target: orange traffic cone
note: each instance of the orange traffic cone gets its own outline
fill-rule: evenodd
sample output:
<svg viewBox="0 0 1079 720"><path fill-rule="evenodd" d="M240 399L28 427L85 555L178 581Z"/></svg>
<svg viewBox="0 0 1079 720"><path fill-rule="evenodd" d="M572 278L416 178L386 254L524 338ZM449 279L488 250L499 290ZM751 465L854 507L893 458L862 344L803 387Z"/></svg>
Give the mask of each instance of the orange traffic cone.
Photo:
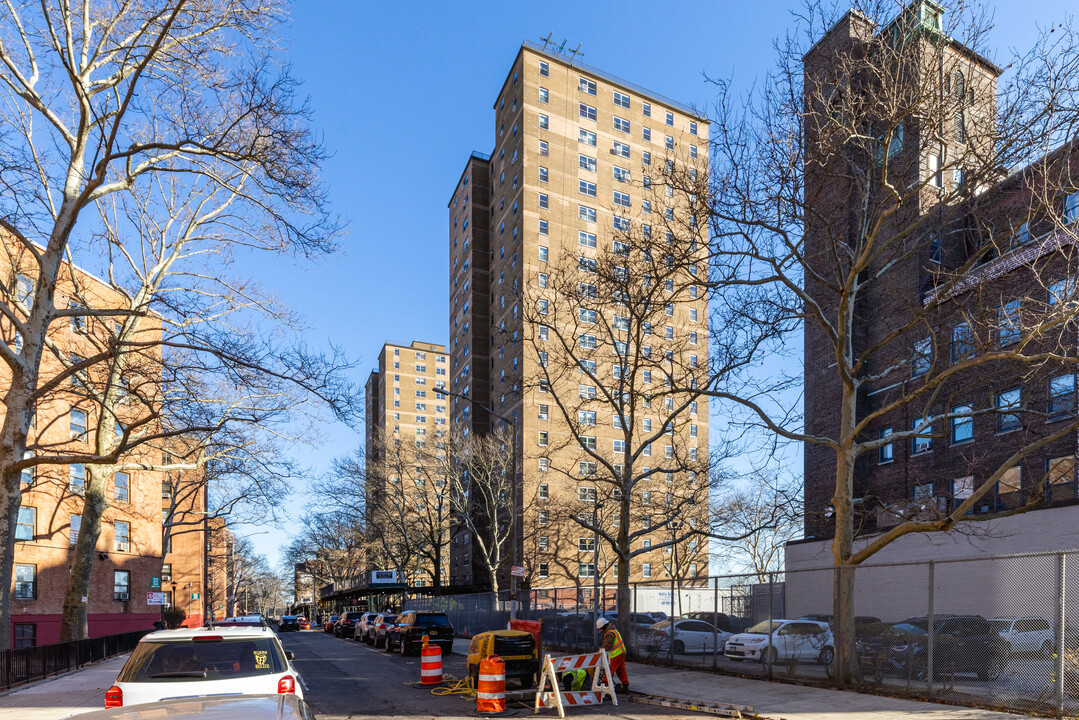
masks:
<svg viewBox="0 0 1079 720"><path fill-rule="evenodd" d="M443 680L441 651L438 646L429 644L428 636L424 636L424 641L421 651L421 685L434 685L441 684Z"/></svg>
<svg viewBox="0 0 1079 720"><path fill-rule="evenodd" d="M505 663L499 656L490 656L481 660L479 671L479 681L477 691L477 712L486 713L501 713L506 711L505 690Z"/></svg>

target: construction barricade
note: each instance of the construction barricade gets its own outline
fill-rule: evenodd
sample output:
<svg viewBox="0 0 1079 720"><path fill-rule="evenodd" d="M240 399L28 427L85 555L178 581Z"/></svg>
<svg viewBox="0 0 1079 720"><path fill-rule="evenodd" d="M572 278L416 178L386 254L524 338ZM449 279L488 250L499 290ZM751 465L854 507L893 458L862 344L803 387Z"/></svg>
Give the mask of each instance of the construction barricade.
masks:
<svg viewBox="0 0 1079 720"><path fill-rule="evenodd" d="M505 662L498 656L492 655L480 661L477 692L477 712L484 713L501 713L506 711L505 672Z"/></svg>
<svg viewBox="0 0 1079 720"><path fill-rule="evenodd" d="M565 706L601 705L604 696L609 696L613 705L618 706L617 696L613 687L608 655L605 649L589 654L553 658L549 655L545 655L535 701L535 711L543 707L557 707L560 717L565 718ZM563 673L580 670L591 671L592 682L590 690L562 690L560 682Z"/></svg>
<svg viewBox="0 0 1079 720"><path fill-rule="evenodd" d="M426 644L421 648L421 685L434 685L441 684L443 680L441 651L438 645Z"/></svg>

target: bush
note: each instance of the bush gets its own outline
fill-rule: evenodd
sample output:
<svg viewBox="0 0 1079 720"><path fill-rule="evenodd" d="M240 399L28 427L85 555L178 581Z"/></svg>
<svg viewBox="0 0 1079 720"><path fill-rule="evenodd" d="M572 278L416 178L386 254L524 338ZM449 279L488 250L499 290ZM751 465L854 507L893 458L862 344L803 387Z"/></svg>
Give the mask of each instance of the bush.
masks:
<svg viewBox="0 0 1079 720"><path fill-rule="evenodd" d="M163 610L162 616L167 628L177 628L185 621L187 616L185 611L179 607L171 606Z"/></svg>

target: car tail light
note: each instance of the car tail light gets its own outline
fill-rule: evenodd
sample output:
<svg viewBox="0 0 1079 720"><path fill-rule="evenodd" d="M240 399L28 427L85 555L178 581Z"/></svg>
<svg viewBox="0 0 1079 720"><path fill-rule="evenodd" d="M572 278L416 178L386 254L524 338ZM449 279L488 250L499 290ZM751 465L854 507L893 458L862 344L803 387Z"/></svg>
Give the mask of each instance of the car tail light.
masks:
<svg viewBox="0 0 1079 720"><path fill-rule="evenodd" d="M290 675L285 675L280 678L278 683L277 692L279 694L295 694L295 678Z"/></svg>
<svg viewBox="0 0 1079 720"><path fill-rule="evenodd" d="M123 707L123 695L122 691L119 687L114 685L107 690L105 697L105 708Z"/></svg>

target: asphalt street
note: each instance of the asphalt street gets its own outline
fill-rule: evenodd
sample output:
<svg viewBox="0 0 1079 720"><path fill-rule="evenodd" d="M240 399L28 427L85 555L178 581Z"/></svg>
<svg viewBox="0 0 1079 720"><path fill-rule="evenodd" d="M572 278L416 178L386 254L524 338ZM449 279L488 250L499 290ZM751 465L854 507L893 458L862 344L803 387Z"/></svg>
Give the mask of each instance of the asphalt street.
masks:
<svg viewBox="0 0 1079 720"><path fill-rule="evenodd" d="M347 718L450 717L468 718L475 710L475 700L465 700L456 696L436 696L426 689L414 687L420 676L419 658L386 653L350 639L339 639L318 630L285 633L281 635L284 646L295 653L294 663L306 685L306 699L321 720L343 720ZM593 708L574 708L573 716L599 716L630 719L666 717L686 717L686 713L665 711L661 708L622 701L617 709L608 704ZM458 654L444 658L444 672L459 678L465 677L465 658ZM532 716L532 708L517 703L517 717ZM542 710L538 718L557 718L557 710ZM509 681L509 690L516 689L516 682Z"/></svg>

